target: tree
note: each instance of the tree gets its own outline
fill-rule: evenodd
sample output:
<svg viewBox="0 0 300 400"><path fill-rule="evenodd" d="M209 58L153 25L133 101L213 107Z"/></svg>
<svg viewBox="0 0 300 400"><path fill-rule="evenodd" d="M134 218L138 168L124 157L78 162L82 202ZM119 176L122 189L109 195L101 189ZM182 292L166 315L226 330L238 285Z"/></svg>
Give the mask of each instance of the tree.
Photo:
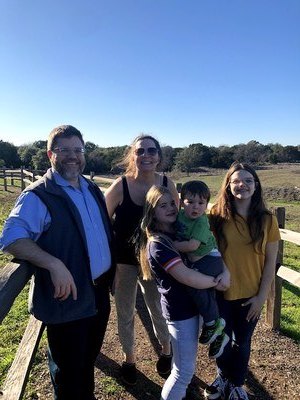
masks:
<svg viewBox="0 0 300 400"><path fill-rule="evenodd" d="M194 163L191 157L191 153L189 149L190 148L184 147L177 155L175 161L175 168L182 172L187 172L188 176L191 171L194 164Z"/></svg>
<svg viewBox="0 0 300 400"><path fill-rule="evenodd" d="M46 150L47 148L47 141L45 140L40 140L33 142L32 146L36 148Z"/></svg>
<svg viewBox="0 0 300 400"><path fill-rule="evenodd" d="M198 143L199 144L193 144L188 147L183 148L177 155L175 162L176 168L183 172L189 173L194 170L198 170L204 166L210 166L212 157L211 156L210 149L206 146L202 144Z"/></svg>
<svg viewBox="0 0 300 400"><path fill-rule="evenodd" d="M0 140L0 159L4 161L3 162L6 167L16 168L20 166L20 158L17 151L17 147L15 146L11 143Z"/></svg>
<svg viewBox="0 0 300 400"><path fill-rule="evenodd" d="M300 152L297 146L285 146L284 149L283 153L284 153L285 162L291 162L289 163L295 162L299 162L300 160Z"/></svg>
<svg viewBox="0 0 300 400"><path fill-rule="evenodd" d="M127 146L121 146L117 147L102 148L98 147L86 156L87 161L86 171L94 171L97 173L103 173L105 174L111 172L112 169L122 157Z"/></svg>
<svg viewBox="0 0 300 400"><path fill-rule="evenodd" d="M232 163L234 161L233 152L232 148L228 146L219 146L218 148L214 147L210 147L211 159L211 166L214 168L228 168Z"/></svg>
<svg viewBox="0 0 300 400"><path fill-rule="evenodd" d="M269 157L268 146L265 146L257 141L253 140L246 144L242 144L234 146L233 145L234 153L234 158L242 162L253 163L262 163L267 162Z"/></svg>
<svg viewBox="0 0 300 400"><path fill-rule="evenodd" d="M160 166L160 170L165 172L169 172L172 170L174 163L175 158L175 154L174 149L170 146L165 146L163 147L162 148L163 160Z"/></svg>
<svg viewBox="0 0 300 400"><path fill-rule="evenodd" d="M95 144L91 142L87 141L85 144L85 150L88 155L90 153L99 147Z"/></svg>
<svg viewBox="0 0 300 400"><path fill-rule="evenodd" d="M211 166L211 157L210 148L200 143L196 143L198 144L192 144L191 147L193 150L195 154L196 168L207 166L207 167Z"/></svg>
<svg viewBox="0 0 300 400"><path fill-rule="evenodd" d="M41 169L43 170L49 167L48 159L46 155L47 147L47 141L43 140L39 140L30 144L26 144L18 147L18 153L21 160L21 164L28 168L34 169ZM37 167L37 165L43 166L41 168Z"/></svg>
<svg viewBox="0 0 300 400"><path fill-rule="evenodd" d="M50 162L47 155L47 151L45 147L44 149L38 149L35 155L33 155L32 160L32 164L34 169L39 170L46 171L50 166Z"/></svg>
<svg viewBox="0 0 300 400"><path fill-rule="evenodd" d="M18 148L18 152L21 162L22 165L28 168L33 168L32 159L32 158L36 153L36 148L32 146L34 145L32 144L26 144L28 145L23 145Z"/></svg>

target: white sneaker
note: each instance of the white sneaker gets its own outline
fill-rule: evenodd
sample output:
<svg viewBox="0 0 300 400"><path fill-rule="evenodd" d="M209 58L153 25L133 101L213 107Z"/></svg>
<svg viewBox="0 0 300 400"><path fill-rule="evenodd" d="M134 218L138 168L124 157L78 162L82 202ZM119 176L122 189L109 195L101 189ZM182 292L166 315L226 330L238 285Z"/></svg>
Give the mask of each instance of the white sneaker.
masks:
<svg viewBox="0 0 300 400"><path fill-rule="evenodd" d="M228 382L227 379L218 374L216 378L213 383L206 388L204 392L204 397L209 400L222 399L224 398L225 394L226 387Z"/></svg>
<svg viewBox="0 0 300 400"><path fill-rule="evenodd" d="M227 399L230 400L249 400L248 396L245 390L240 386L236 386L230 385L231 387L231 391L230 389L229 395Z"/></svg>

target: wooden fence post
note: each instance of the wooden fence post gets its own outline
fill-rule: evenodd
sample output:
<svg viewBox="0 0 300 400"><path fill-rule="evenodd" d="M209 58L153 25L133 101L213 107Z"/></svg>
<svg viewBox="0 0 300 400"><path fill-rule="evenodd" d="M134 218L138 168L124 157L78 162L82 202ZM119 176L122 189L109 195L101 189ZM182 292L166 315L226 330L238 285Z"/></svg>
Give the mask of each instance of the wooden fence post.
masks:
<svg viewBox="0 0 300 400"><path fill-rule="evenodd" d="M21 166L20 171L21 169L20 173L21 183L21 190L23 191L25 188L25 184L24 180L25 176L24 175L23 166Z"/></svg>
<svg viewBox="0 0 300 400"><path fill-rule="evenodd" d="M4 186L4 190L7 191L7 179L6 170L4 167L3 172L3 178Z"/></svg>
<svg viewBox="0 0 300 400"><path fill-rule="evenodd" d="M268 299L267 298L266 317L266 322L275 330L280 328L281 309L282 291L282 279L276 275L273 281ZM272 210L276 216L278 221L279 228L285 229L285 207L279 207ZM276 263L276 273L279 268L283 262L283 249L284 241L280 239Z"/></svg>
<svg viewBox="0 0 300 400"><path fill-rule="evenodd" d="M11 181L11 186L14 186L14 173L12 172L10 173L11 177L10 179Z"/></svg>

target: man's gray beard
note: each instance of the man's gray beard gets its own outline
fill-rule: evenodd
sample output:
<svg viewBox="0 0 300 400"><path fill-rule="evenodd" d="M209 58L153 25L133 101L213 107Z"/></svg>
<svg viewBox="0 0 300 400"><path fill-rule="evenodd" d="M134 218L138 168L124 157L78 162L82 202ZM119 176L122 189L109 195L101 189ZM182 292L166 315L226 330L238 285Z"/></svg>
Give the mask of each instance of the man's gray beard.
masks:
<svg viewBox="0 0 300 400"><path fill-rule="evenodd" d="M63 166L59 165L56 165L56 167L54 167L61 176L66 180L71 180L78 179L78 178L83 172L85 167L85 163L83 164L81 168L76 171L71 171L73 172L66 170Z"/></svg>

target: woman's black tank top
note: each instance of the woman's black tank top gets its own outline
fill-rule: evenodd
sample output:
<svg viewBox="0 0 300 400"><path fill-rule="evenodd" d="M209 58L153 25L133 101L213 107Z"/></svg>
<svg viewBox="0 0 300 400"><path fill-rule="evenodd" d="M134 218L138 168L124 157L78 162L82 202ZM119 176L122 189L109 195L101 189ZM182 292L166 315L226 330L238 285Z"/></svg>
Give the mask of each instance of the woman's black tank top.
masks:
<svg viewBox="0 0 300 400"><path fill-rule="evenodd" d="M113 225L113 229L115 233L116 241L116 257L117 263L120 263L132 265L137 265L138 263L135 253L135 246L133 242L133 237L137 234L143 215L143 206L136 205L131 199L126 178L125 176L122 177L123 193L123 199L122 204L118 205L115 211L115 217ZM167 177L163 175L163 186L167 187Z"/></svg>

